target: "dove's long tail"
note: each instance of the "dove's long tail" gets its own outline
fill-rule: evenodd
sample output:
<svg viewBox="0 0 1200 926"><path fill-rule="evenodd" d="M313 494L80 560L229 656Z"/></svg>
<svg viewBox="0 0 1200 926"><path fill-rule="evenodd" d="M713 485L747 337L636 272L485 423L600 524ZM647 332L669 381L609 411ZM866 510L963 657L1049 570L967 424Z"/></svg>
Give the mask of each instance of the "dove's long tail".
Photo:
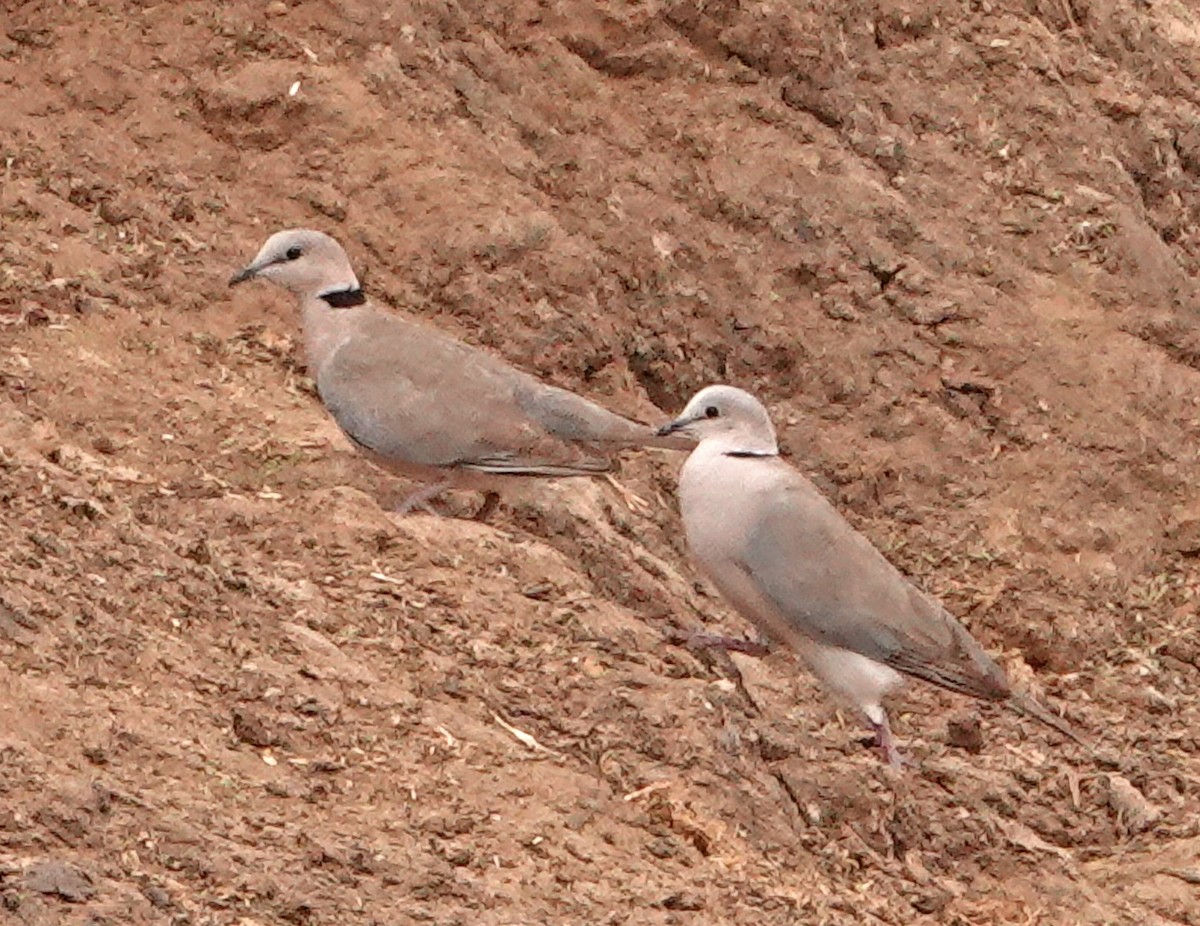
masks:
<svg viewBox="0 0 1200 926"><path fill-rule="evenodd" d="M1007 703L1009 707L1018 713L1036 720L1055 730L1091 752L1095 752L1095 745L1079 733L1064 719L1029 696L1019 692L1012 692Z"/></svg>

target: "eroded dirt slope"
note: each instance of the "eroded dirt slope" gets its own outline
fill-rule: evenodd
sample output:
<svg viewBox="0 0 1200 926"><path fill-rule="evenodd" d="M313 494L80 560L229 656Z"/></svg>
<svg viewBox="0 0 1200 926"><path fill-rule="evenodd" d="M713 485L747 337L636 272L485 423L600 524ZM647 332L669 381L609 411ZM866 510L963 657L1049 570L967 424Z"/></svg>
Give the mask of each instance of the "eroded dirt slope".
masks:
<svg viewBox="0 0 1200 926"><path fill-rule="evenodd" d="M1182 0L682 2L90 2L5 4L0 31L0 582L0 904L14 923L372 924L659 923L1186 923L1195 921L1200 795L1197 626L1200 199L1200 15ZM303 223L339 236L374 296L636 417L663 419L704 383L730 380L769 400L790 454L896 562L949 604L1017 677L1101 737L1117 771L1024 720L985 710L981 751L971 752L972 706L914 685L895 713L920 767L896 781L784 653L731 667L664 642L677 629L744 629L687 567L672 499L675 459L630 456L619 479L641 504L605 483L544 485L513 494L491 523L388 515L404 488L354 455L325 418L304 377L293 307L266 286L229 293L224 282L275 228Z"/></svg>

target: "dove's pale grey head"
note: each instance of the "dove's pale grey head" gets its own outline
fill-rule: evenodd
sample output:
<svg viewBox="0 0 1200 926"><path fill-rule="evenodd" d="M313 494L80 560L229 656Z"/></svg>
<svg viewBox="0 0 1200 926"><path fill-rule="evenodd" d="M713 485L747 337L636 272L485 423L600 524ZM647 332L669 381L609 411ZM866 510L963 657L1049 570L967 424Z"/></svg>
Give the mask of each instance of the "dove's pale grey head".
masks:
<svg viewBox="0 0 1200 926"><path fill-rule="evenodd" d="M230 279L229 286L259 278L267 279L300 296L324 297L330 294L350 291L357 292L360 286L343 249L335 239L319 231L307 229L289 229L272 234L262 247L254 260Z"/></svg>
<svg viewBox="0 0 1200 926"><path fill-rule="evenodd" d="M711 441L718 443L722 451L750 455L774 455L778 453L776 435L767 410L758 399L743 390L725 385L711 385L698 392L675 420L659 429L658 435L685 434L703 443Z"/></svg>

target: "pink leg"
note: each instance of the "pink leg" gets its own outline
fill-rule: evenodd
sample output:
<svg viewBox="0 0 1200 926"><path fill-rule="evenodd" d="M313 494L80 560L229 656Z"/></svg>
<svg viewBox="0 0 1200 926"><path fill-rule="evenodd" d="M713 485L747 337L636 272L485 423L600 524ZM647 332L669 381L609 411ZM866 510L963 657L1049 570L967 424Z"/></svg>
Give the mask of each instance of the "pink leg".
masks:
<svg viewBox="0 0 1200 926"><path fill-rule="evenodd" d="M912 764L910 760L899 751L892 734L886 713L881 713L882 721L869 720L875 735L876 745L880 750L885 760L890 767L899 771L906 765Z"/></svg>
<svg viewBox="0 0 1200 926"><path fill-rule="evenodd" d="M440 516L438 512L429 505L430 501L442 492L451 487L452 483L448 480L420 489L407 496L394 510L396 514L408 515L418 508L433 516Z"/></svg>
<svg viewBox="0 0 1200 926"><path fill-rule="evenodd" d="M770 652L768 644L740 638L709 634L697 631L687 636L678 637L674 642L681 642L690 649L699 649L712 648L741 653L759 658L764 657Z"/></svg>

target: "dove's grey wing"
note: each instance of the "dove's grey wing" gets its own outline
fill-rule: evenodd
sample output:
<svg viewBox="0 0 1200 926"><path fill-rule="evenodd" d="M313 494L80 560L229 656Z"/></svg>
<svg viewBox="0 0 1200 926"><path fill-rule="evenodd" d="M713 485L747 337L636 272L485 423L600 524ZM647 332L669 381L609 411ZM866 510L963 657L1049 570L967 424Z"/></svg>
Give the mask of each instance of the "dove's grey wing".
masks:
<svg viewBox="0 0 1200 926"><path fill-rule="evenodd" d="M746 510L735 515L747 520L736 564L792 628L819 643L856 652L880 663L948 689L984 699L1003 699L1010 694L1004 674L956 619L905 579L864 536L857 532L803 476L778 461L776 478L751 495Z"/></svg>
<svg viewBox="0 0 1200 926"><path fill-rule="evenodd" d="M356 318L353 329L324 360L316 376L319 395L341 428L354 442L383 457L418 465L468 468L486 472L526 475L580 475L610 470L611 462L597 453L623 425L630 434L639 426L560 389L548 401L542 395L551 388L481 351L424 326L382 313L363 314Z"/></svg>
<svg viewBox="0 0 1200 926"><path fill-rule="evenodd" d="M599 448L647 446L687 449L694 445L691 440L677 436L659 437L651 426L620 416L597 404L565 389L549 385L527 374L515 370L522 378L515 388L516 401L529 419L560 440L589 444Z"/></svg>

